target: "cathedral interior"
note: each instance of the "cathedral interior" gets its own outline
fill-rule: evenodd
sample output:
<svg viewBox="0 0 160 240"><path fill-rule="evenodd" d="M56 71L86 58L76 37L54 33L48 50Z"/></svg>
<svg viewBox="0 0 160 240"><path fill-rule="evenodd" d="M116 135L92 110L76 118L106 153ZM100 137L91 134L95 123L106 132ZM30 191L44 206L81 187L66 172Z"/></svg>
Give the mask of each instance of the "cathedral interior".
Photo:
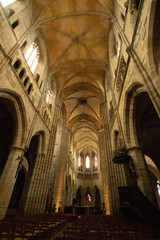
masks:
<svg viewBox="0 0 160 240"><path fill-rule="evenodd" d="M0 0L0 169L0 219L17 214L25 216L47 213L89 214L93 215L124 216L135 218L141 218L144 222L155 217L154 210L159 214L160 200L160 94L160 1L156 0L11 0Z"/></svg>

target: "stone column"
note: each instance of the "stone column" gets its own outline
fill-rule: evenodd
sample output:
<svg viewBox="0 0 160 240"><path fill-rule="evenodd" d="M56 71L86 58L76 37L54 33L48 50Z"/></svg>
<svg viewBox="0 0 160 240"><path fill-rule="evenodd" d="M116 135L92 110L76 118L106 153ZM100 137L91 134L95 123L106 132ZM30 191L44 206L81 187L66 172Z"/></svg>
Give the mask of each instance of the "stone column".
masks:
<svg viewBox="0 0 160 240"><path fill-rule="evenodd" d="M58 209L58 207L61 207L62 211L64 207L65 202L64 204L65 196L64 197L65 192L65 184L66 168L68 159L69 143L69 138L70 136L68 131L64 128L62 130L61 140L61 144L60 149L59 158L57 162L57 169L55 182L54 193L54 200L53 200L56 205L56 209Z"/></svg>
<svg viewBox="0 0 160 240"><path fill-rule="evenodd" d="M104 192L105 198L104 196L104 201L106 201L105 207L107 211L107 214L110 214L119 215L119 200L118 187L121 186L126 186L127 184L123 165L114 164L112 160L113 157L112 150L110 135L109 125L108 116L108 109L107 104L105 101L101 106L101 111L103 119L104 125L104 129L99 132L99 143L101 163L102 180L104 183Z"/></svg>
<svg viewBox="0 0 160 240"><path fill-rule="evenodd" d="M109 185L109 176L107 166L108 168L107 163L106 151L105 146L106 148L104 141L104 132L102 129L98 134L99 144L100 160L100 168L102 175L102 180L103 198L102 202L105 203L105 207L107 211L105 212L108 214L110 214L110 202Z"/></svg>
<svg viewBox="0 0 160 240"><path fill-rule="evenodd" d="M17 176L18 176L18 172L20 165L19 165L22 160L22 156L24 153L24 149L17 147L12 147L12 148L9 155L4 169L2 175L0 179L0 219L4 218L7 211L11 196L12 196L12 191L13 191Z"/></svg>
<svg viewBox="0 0 160 240"><path fill-rule="evenodd" d="M40 213L44 213L48 193L50 172L53 159L54 148L55 144L55 140L57 128L57 124L59 119L60 110L58 106L55 106L54 114L53 119L51 131L49 140L48 145L46 156L42 153L38 154L35 165L33 173L31 182L27 196L26 203L24 209L24 214L27 215Z"/></svg>
<svg viewBox="0 0 160 240"><path fill-rule="evenodd" d="M36 214L41 213L44 211L44 207L42 203L41 199L43 199L43 194L42 189L45 182L45 178L46 176L44 174L47 169L47 166L45 160L45 154L41 153L37 156L33 172L31 181L29 186L29 190L23 193L22 200L20 204L20 208L23 211L24 215Z"/></svg>
<svg viewBox="0 0 160 240"><path fill-rule="evenodd" d="M137 184L139 188L146 197L153 203L154 203L154 193L153 193L149 177L148 172L147 166L146 163L143 152L142 151L141 147L137 147L139 146L131 148L128 150L128 154L132 157L133 161L133 164L135 168L137 180Z"/></svg>
<svg viewBox="0 0 160 240"><path fill-rule="evenodd" d="M70 188L67 193L67 196L65 205L67 206L71 206L72 204L72 191Z"/></svg>

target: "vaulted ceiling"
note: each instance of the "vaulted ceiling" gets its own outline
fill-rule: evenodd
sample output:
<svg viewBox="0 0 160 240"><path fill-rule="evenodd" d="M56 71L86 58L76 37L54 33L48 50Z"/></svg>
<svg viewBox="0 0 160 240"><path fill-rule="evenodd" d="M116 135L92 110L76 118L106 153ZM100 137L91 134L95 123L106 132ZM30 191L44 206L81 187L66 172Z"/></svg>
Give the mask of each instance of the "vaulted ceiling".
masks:
<svg viewBox="0 0 160 240"><path fill-rule="evenodd" d="M109 32L112 22L112 17L113 5L112 0L35 0L35 8L36 24L41 30L46 39L48 49L49 57L50 75L53 75L56 80L58 99L62 106L67 127L71 132L77 152L82 151L88 147L97 152L98 148L98 143L97 132L102 126L100 108L101 104L104 100L105 90L104 92L105 78L105 73L108 66L108 40Z"/></svg>

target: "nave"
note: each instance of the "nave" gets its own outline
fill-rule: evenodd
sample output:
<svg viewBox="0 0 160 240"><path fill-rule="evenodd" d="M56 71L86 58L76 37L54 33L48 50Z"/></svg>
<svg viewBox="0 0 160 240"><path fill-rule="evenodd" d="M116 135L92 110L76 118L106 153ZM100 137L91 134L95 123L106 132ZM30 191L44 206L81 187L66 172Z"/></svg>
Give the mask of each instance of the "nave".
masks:
<svg viewBox="0 0 160 240"><path fill-rule="evenodd" d="M160 0L4 0L0 0L0 206L1 240L27 240L32 239L49 240L58 238L65 239L107 239L114 240L121 239L136 240L159 239L159 232L150 229L150 225L160 226L160 51ZM147 227L137 224L131 224L115 217L122 216L129 216L138 217ZM81 213L72 210L86 210L84 215L80 218ZM8 216L15 213L15 217ZM89 229L95 225L96 229ZM67 215L63 213L72 214L78 215Z"/></svg>
<svg viewBox="0 0 160 240"><path fill-rule="evenodd" d="M104 215L79 215L58 213L48 213L44 214L41 214L28 217L17 216L13 217L7 217L1 221L0 230L0 239L3 240L160 240L160 229L148 225L148 226L137 222L129 221L121 217L110 216Z"/></svg>

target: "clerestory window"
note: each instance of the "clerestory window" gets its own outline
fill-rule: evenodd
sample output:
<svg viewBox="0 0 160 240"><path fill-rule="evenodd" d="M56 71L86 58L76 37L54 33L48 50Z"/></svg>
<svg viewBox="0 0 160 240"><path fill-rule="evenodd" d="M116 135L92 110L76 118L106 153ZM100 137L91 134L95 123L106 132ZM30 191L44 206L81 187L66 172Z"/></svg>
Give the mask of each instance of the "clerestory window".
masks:
<svg viewBox="0 0 160 240"><path fill-rule="evenodd" d="M3 7L5 7L16 1L17 0L0 0L1 3Z"/></svg>
<svg viewBox="0 0 160 240"><path fill-rule="evenodd" d="M38 46L34 41L30 46L25 55L25 57L27 61L28 65L30 68L32 72L33 74L37 66L39 58L39 50Z"/></svg>
<svg viewBox="0 0 160 240"><path fill-rule="evenodd" d="M81 156L79 156L78 159L78 167L81 167Z"/></svg>
<svg viewBox="0 0 160 240"><path fill-rule="evenodd" d="M94 163L96 169L97 167L97 165L98 159L96 155L94 159L95 161L95 165Z"/></svg>
<svg viewBox="0 0 160 240"><path fill-rule="evenodd" d="M90 168L90 159L88 155L86 158L86 168Z"/></svg>

